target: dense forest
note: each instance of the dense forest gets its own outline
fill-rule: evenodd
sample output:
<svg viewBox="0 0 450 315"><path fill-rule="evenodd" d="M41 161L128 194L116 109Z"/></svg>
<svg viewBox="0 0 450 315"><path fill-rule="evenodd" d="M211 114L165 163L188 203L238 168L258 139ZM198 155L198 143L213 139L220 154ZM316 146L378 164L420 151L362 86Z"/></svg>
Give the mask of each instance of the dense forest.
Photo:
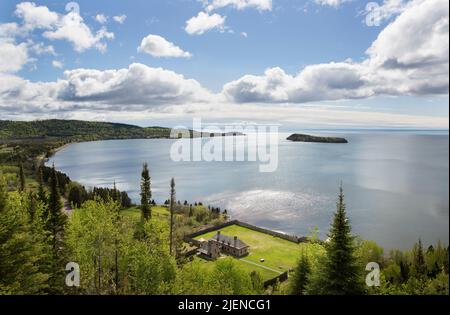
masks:
<svg viewBox="0 0 450 315"><path fill-rule="evenodd" d="M94 122L74 120L61 120L53 119L51 120L21 121L10 121L0 120L0 139L18 139L41 138L69 138L80 141L83 140L127 139L134 138L168 138L170 135L170 128L156 127L152 127L144 128L132 125L106 122Z"/></svg>
<svg viewBox="0 0 450 315"><path fill-rule="evenodd" d="M73 120L64 120L52 119L50 120L20 121L14 121L0 120L0 140L5 142L7 140L36 140L43 139L52 140L63 139L73 141L88 141L118 139L141 139L170 138L172 128L154 126L152 127L141 127L133 125L116 123ZM195 137L224 136L224 133L218 134L189 130L190 136Z"/></svg>

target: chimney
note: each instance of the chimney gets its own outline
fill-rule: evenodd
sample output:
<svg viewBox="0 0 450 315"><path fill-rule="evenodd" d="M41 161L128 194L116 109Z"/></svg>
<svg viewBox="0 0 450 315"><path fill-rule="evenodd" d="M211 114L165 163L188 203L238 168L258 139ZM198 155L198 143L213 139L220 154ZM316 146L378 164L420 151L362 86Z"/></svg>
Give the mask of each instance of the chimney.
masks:
<svg viewBox="0 0 450 315"><path fill-rule="evenodd" d="M234 236L234 247L237 247L237 243L238 237L236 236Z"/></svg>
<svg viewBox="0 0 450 315"><path fill-rule="evenodd" d="M217 231L217 239L219 242L221 233L220 231Z"/></svg>

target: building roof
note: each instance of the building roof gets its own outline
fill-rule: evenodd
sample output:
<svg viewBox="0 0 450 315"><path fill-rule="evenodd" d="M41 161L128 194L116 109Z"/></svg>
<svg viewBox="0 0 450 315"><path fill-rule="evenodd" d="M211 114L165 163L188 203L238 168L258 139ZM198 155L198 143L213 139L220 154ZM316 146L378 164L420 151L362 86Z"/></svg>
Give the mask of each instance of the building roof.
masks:
<svg viewBox="0 0 450 315"><path fill-rule="evenodd" d="M234 248L240 249L244 248L249 247L247 244L240 240L240 239L232 237L219 233L215 235L211 238L211 239L216 241L220 243L224 243Z"/></svg>

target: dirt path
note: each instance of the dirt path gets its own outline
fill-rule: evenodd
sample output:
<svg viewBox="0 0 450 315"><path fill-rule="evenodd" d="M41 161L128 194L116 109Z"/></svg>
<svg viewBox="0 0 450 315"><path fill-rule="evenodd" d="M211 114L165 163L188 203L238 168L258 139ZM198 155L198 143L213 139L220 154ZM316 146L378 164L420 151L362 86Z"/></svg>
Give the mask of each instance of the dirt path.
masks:
<svg viewBox="0 0 450 315"><path fill-rule="evenodd" d="M63 198L64 205L62 209L62 210L65 214L69 216L73 213L73 209L70 203L67 199Z"/></svg>

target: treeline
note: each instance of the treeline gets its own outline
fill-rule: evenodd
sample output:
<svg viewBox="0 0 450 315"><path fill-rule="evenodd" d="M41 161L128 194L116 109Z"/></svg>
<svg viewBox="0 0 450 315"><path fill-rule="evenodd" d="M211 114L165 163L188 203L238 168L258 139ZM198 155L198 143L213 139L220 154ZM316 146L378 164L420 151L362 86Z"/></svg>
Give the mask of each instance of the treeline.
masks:
<svg viewBox="0 0 450 315"><path fill-rule="evenodd" d="M90 190L86 190L85 187L75 182L69 182L67 190L67 198L70 203L76 207L80 207L85 201L99 199L105 202L112 200L120 205L121 209L129 208L133 205L131 199L125 191L121 191L117 189L115 183L113 188L98 187L94 187Z"/></svg>
<svg viewBox="0 0 450 315"><path fill-rule="evenodd" d="M40 166L38 169L38 178L40 185L45 184L49 184L52 176L55 175L57 179L58 187L59 191L63 194L65 194L67 186L71 183L71 180L66 174L56 170L53 168L45 166Z"/></svg>
<svg viewBox="0 0 450 315"><path fill-rule="evenodd" d="M178 213L183 214L191 220L187 224L191 226L200 225L204 225L208 223L214 224L221 223L217 221L228 220L228 212L226 208L222 211L220 207L215 207L211 206L205 207L202 202L195 202L194 204L190 203L186 200L182 203L179 199L174 206L175 212ZM170 206L170 199L164 201L165 206Z"/></svg>
<svg viewBox="0 0 450 315"><path fill-rule="evenodd" d="M48 186L53 175L53 174L57 177L58 188L62 195L66 197L70 204L76 207L80 207L82 203L88 200L95 200L97 197L106 202L111 199L119 203L122 209L132 206L131 198L128 196L127 192L117 189L115 182L113 188L98 187L94 187L88 190L83 186L76 182L73 182L65 173L55 170L54 167L41 166L38 170L38 178L39 190L44 189L44 186ZM20 181L24 181L25 179L21 177ZM24 184L20 185L24 187Z"/></svg>
<svg viewBox="0 0 450 315"><path fill-rule="evenodd" d="M113 139L148 138L166 138L170 136L170 128L154 127L144 128L137 126L125 124L101 122L96 122L73 120L61 120L53 119L51 120L23 121L10 121L0 120L0 138L9 139L47 138L70 138L74 141L79 141Z"/></svg>

